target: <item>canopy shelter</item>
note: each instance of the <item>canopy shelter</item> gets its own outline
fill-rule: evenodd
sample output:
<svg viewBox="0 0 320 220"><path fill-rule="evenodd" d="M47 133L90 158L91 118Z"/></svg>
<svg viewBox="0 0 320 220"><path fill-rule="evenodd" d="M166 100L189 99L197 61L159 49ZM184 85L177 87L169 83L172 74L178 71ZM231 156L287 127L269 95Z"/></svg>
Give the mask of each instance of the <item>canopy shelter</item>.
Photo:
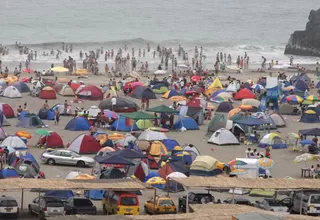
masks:
<svg viewBox="0 0 320 220"><path fill-rule="evenodd" d="M99 164L112 164L129 165L134 165L134 163L127 159L121 156L114 154L115 155L101 156L96 156L95 159Z"/></svg>
<svg viewBox="0 0 320 220"><path fill-rule="evenodd" d="M146 111L160 113L178 113L180 112L176 110L169 107L165 105L161 105L159 106L147 109Z"/></svg>
<svg viewBox="0 0 320 220"><path fill-rule="evenodd" d="M114 155L120 156L127 159L145 158L146 158L146 155L143 154L139 152L133 150L125 149L124 150L120 150L109 152L107 152L107 155L113 156Z"/></svg>
<svg viewBox="0 0 320 220"><path fill-rule="evenodd" d="M256 118L246 117L248 118L243 118L239 120L234 121L234 123L241 124L249 126L255 126L267 124L269 123L264 120Z"/></svg>
<svg viewBox="0 0 320 220"><path fill-rule="evenodd" d="M140 112L134 112L130 113L124 113L119 115L126 117L127 118L129 118L136 121L139 120L153 119L157 119L157 117L149 114L148 113Z"/></svg>
<svg viewBox="0 0 320 220"><path fill-rule="evenodd" d="M307 129L299 130L299 133L305 136L320 136L320 129L318 128L314 128L310 129Z"/></svg>

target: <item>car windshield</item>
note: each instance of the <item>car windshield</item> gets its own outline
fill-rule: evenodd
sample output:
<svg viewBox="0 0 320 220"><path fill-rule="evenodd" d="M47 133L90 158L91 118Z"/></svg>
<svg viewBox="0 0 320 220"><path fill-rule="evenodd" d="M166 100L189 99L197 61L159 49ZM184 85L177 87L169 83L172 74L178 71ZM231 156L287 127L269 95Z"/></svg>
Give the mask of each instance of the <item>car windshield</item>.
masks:
<svg viewBox="0 0 320 220"><path fill-rule="evenodd" d="M87 199L74 199L73 203L75 207L86 207L90 206L91 207L93 205L91 201Z"/></svg>
<svg viewBox="0 0 320 220"><path fill-rule="evenodd" d="M163 199L159 201L159 206L173 206L174 204L172 200L168 199Z"/></svg>
<svg viewBox="0 0 320 220"><path fill-rule="evenodd" d="M122 197L120 203L120 205L137 205L137 199L134 197Z"/></svg>
<svg viewBox="0 0 320 220"><path fill-rule="evenodd" d="M320 195L312 195L310 199L310 203L315 204L320 204Z"/></svg>
<svg viewBox="0 0 320 220"><path fill-rule="evenodd" d="M48 201L47 203L47 207L64 207L64 204L60 201Z"/></svg>
<svg viewBox="0 0 320 220"><path fill-rule="evenodd" d="M0 207L14 207L18 206L17 202L14 200L4 200L0 202Z"/></svg>
<svg viewBox="0 0 320 220"><path fill-rule="evenodd" d="M82 157L80 155L74 152L73 152L70 154L74 157Z"/></svg>
<svg viewBox="0 0 320 220"><path fill-rule="evenodd" d="M281 205L280 201L276 200L269 200L268 203L270 206L281 206Z"/></svg>

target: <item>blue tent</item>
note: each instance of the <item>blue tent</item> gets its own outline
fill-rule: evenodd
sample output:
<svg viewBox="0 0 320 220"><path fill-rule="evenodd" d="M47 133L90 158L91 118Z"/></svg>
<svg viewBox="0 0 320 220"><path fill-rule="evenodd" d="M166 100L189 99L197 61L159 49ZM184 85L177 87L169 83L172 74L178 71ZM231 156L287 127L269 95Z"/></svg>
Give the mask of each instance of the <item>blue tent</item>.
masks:
<svg viewBox="0 0 320 220"><path fill-rule="evenodd" d="M135 151L141 153L143 153L139 146L138 146L135 144L131 142L129 142L127 148L127 149Z"/></svg>
<svg viewBox="0 0 320 220"><path fill-rule="evenodd" d="M145 177L144 182L147 182L150 178L155 177L160 177L160 174L157 172L151 172Z"/></svg>
<svg viewBox="0 0 320 220"><path fill-rule="evenodd" d="M26 114L21 118L20 119L18 123L17 122L17 127L30 128L34 127L38 128L45 127L45 125L42 121L37 115L33 114Z"/></svg>
<svg viewBox="0 0 320 220"><path fill-rule="evenodd" d="M161 141L165 146L166 147L168 151L171 151L175 148L173 147L180 146L180 145L176 140L172 139L165 139Z"/></svg>
<svg viewBox="0 0 320 220"><path fill-rule="evenodd" d="M25 116L31 114L27 111L23 111L22 113L21 111L19 118L18 116L18 120L20 120L25 117Z"/></svg>
<svg viewBox="0 0 320 220"><path fill-rule="evenodd" d="M16 157L15 154L11 154L13 155L11 161L10 161L12 166L15 166L15 164L17 161L17 160L21 161L22 160L27 160L31 161L37 165L39 167L40 167L37 161L31 153L27 152L23 152L22 154L21 152L19 158Z"/></svg>
<svg viewBox="0 0 320 220"><path fill-rule="evenodd" d="M167 95L168 96L164 98L168 98L168 99L172 97L173 96L178 96L181 94L177 93L179 92L173 89L169 90L169 91Z"/></svg>
<svg viewBox="0 0 320 220"><path fill-rule="evenodd" d="M2 111L0 109L0 127L2 127L4 119L4 115Z"/></svg>
<svg viewBox="0 0 320 220"><path fill-rule="evenodd" d="M308 89L308 86L306 82L302 80L297 80L294 84L295 88L304 92L304 91Z"/></svg>
<svg viewBox="0 0 320 220"><path fill-rule="evenodd" d="M102 200L103 198L103 196L105 192L105 190L88 190L84 191L84 196L87 198L94 200Z"/></svg>
<svg viewBox="0 0 320 220"><path fill-rule="evenodd" d="M78 131L88 131L90 127L90 125L87 119L86 119L82 117L78 116L74 118L69 121L65 128L65 130Z"/></svg>
<svg viewBox="0 0 320 220"><path fill-rule="evenodd" d="M314 88L320 89L320 80L316 85L316 87Z"/></svg>
<svg viewBox="0 0 320 220"><path fill-rule="evenodd" d="M111 128L112 130L123 131L129 131L134 130L132 131L139 130L139 129L135 122L133 125L134 126L130 126L126 124L126 117L121 116L121 117L116 120L112 123Z"/></svg>
<svg viewBox="0 0 320 220"><path fill-rule="evenodd" d="M187 129L188 130L199 130L199 126L197 124L194 120L193 118L189 117L181 117L174 123L173 128L176 129L181 129L183 127Z"/></svg>
<svg viewBox="0 0 320 220"><path fill-rule="evenodd" d="M301 116L300 121L300 122L309 123L318 123L320 122L318 114L308 114L304 112Z"/></svg>
<svg viewBox="0 0 320 220"><path fill-rule="evenodd" d="M1 170L0 171L0 179L13 178L19 178L19 176L17 172L14 168L5 168Z"/></svg>
<svg viewBox="0 0 320 220"><path fill-rule="evenodd" d="M55 118L55 114L54 110L50 109L46 109L42 108L41 110L40 108L38 115L40 119L45 120L54 120Z"/></svg>
<svg viewBox="0 0 320 220"><path fill-rule="evenodd" d="M27 93L31 92L30 88L28 86L25 82L16 82L13 84L11 85L15 87L19 90L20 93Z"/></svg>
<svg viewBox="0 0 320 220"><path fill-rule="evenodd" d="M44 196L53 197L63 200L67 200L72 197L74 197L74 194L72 190L50 190L46 191Z"/></svg>

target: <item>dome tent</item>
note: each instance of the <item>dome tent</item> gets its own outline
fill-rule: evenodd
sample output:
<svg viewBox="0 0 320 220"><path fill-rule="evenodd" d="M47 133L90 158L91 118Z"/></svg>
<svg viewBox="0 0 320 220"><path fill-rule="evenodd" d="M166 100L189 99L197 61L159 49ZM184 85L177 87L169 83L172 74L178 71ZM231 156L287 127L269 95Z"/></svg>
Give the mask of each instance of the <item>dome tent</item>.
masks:
<svg viewBox="0 0 320 220"><path fill-rule="evenodd" d="M133 125L130 125L131 121L130 123L127 123L127 121L126 117L120 116L122 117L120 117L113 122L111 126L111 130L122 131L129 131L133 130L131 131L139 130L139 129L136 124L137 123L133 122Z"/></svg>
<svg viewBox="0 0 320 220"><path fill-rule="evenodd" d="M208 141L208 143L216 144L217 145L236 145L240 144L238 140L234 135L234 134L229 131L228 129L224 128L218 130L214 133L212 135Z"/></svg>
<svg viewBox="0 0 320 220"><path fill-rule="evenodd" d="M56 92L52 87L48 86L45 87L41 89L43 90L40 91L39 98L42 99L56 99Z"/></svg>
<svg viewBox="0 0 320 220"><path fill-rule="evenodd" d="M280 115L276 113L272 113L271 115L270 113L270 116L278 128L279 127L285 127L286 125L286 123L283 117Z"/></svg>
<svg viewBox="0 0 320 220"><path fill-rule="evenodd" d="M319 123L320 121L318 114L314 111L312 110L308 110L303 113L302 114L300 120L300 122L307 123Z"/></svg>
<svg viewBox="0 0 320 220"><path fill-rule="evenodd" d="M75 96L75 93L71 87L67 85L64 85L58 93L59 95L66 96Z"/></svg>
<svg viewBox="0 0 320 220"><path fill-rule="evenodd" d="M229 102L221 102L218 107L217 106L216 112L220 112L227 113L231 110L233 109L233 105Z"/></svg>
<svg viewBox="0 0 320 220"><path fill-rule="evenodd" d="M22 96L18 89L16 87L12 86L8 86L3 92L3 97L12 98L21 98Z"/></svg>
<svg viewBox="0 0 320 220"><path fill-rule="evenodd" d="M0 147L4 147L6 146L14 148L16 150L27 150L28 148L27 146L20 137L16 136L9 136L7 137L6 137L0 145Z"/></svg>
<svg viewBox="0 0 320 220"><path fill-rule="evenodd" d="M239 100L252 98L255 99L256 97L256 95L252 92L249 90L245 88L243 89L242 89L237 93L236 94L234 97L235 100Z"/></svg>
<svg viewBox="0 0 320 220"><path fill-rule="evenodd" d="M95 117L102 111L96 106L90 106L89 110L88 108L87 111L90 116L91 116Z"/></svg>
<svg viewBox="0 0 320 220"><path fill-rule="evenodd" d="M221 114L215 114L214 117L213 117L208 125L208 127L207 131L210 132L214 132L221 128L225 128L227 123L227 119L225 115Z"/></svg>
<svg viewBox="0 0 320 220"><path fill-rule="evenodd" d="M113 108L113 111L118 112L134 112L138 110L139 109L138 105L134 102L126 99L125 98L117 97L116 100L116 104ZM112 108L112 106L111 99L108 99L101 101L98 107L100 108L98 109L107 109L111 110Z"/></svg>
<svg viewBox="0 0 320 220"><path fill-rule="evenodd" d="M101 149L101 145L100 144L92 135L86 134L81 134L72 141L69 146L68 149L78 153L80 154L97 153Z"/></svg>
<svg viewBox="0 0 320 220"><path fill-rule="evenodd" d="M150 99L157 99L157 98L155 94L150 88L142 86L137 86L129 95L134 98L138 99L142 99L142 97L144 97Z"/></svg>
<svg viewBox="0 0 320 220"><path fill-rule="evenodd" d="M280 105L280 110L279 108L280 114L285 115L294 115L294 107L288 103L284 103Z"/></svg>
<svg viewBox="0 0 320 220"><path fill-rule="evenodd" d="M287 146L285 142L279 134L275 133L269 133L263 137L258 145L260 147L264 148L268 146L270 146L274 149L280 149L287 148Z"/></svg>
<svg viewBox="0 0 320 220"><path fill-rule="evenodd" d="M65 130L78 131L88 131L90 127L90 125L87 119L86 119L82 117L78 116L74 118L69 121L65 128Z"/></svg>
<svg viewBox="0 0 320 220"><path fill-rule="evenodd" d="M103 92L97 87L93 85L87 85L82 88L76 93L78 97L78 98L82 99L91 100L102 100L103 98Z"/></svg>
<svg viewBox="0 0 320 220"><path fill-rule="evenodd" d="M30 128L34 127L35 128L40 128L45 127L45 125L42 121L37 115L33 114L25 114L18 122L17 127Z"/></svg>
<svg viewBox="0 0 320 220"><path fill-rule="evenodd" d="M194 120L193 118L189 117L181 117L174 123L173 128L176 129L182 129L183 127L187 130L199 130L199 126L197 124Z"/></svg>
<svg viewBox="0 0 320 220"><path fill-rule="evenodd" d="M0 110L2 111L6 118L14 118L15 116L15 114L13 108L8 104L4 103L0 103Z"/></svg>
<svg viewBox="0 0 320 220"><path fill-rule="evenodd" d="M25 82L16 82L11 85L15 87L19 90L20 93L27 93L31 92L30 88L28 86Z"/></svg>
<svg viewBox="0 0 320 220"><path fill-rule="evenodd" d="M54 120L55 118L55 113L52 109L48 109L42 108L41 110L40 108L38 115L40 119L45 120Z"/></svg>
<svg viewBox="0 0 320 220"><path fill-rule="evenodd" d="M38 142L38 144L45 147L46 148L63 148L64 146L62 139L60 136L60 135L53 131L51 131L50 130L49 135L41 136Z"/></svg>

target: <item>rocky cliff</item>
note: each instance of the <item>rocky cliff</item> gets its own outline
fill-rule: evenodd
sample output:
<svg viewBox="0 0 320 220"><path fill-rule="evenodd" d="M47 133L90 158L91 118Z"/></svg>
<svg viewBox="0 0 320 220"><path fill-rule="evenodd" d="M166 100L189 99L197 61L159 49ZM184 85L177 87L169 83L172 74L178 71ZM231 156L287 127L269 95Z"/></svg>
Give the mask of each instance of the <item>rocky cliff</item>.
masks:
<svg viewBox="0 0 320 220"><path fill-rule="evenodd" d="M311 11L309 16L309 20L306 26L306 30L302 31L295 31L291 36L287 44L284 52L285 54L289 54L305 56L319 56L320 58L320 9L316 10L318 11L313 10Z"/></svg>

